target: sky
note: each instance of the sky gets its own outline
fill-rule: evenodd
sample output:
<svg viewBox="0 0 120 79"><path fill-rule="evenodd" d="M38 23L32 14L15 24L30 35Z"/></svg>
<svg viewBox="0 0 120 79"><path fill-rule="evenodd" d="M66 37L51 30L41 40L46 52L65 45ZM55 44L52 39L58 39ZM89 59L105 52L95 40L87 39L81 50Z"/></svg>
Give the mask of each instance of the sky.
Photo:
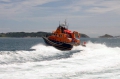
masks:
<svg viewBox="0 0 120 79"><path fill-rule="evenodd" d="M73 31L78 31L78 32L86 34L91 37L96 37L101 36L105 34L109 34L115 36L116 36L120 35L120 0L0 0L0 33L15 32L39 32L37 31L51 32L55 30L58 27L59 23L64 23L65 19L66 19L69 26L69 29Z"/></svg>

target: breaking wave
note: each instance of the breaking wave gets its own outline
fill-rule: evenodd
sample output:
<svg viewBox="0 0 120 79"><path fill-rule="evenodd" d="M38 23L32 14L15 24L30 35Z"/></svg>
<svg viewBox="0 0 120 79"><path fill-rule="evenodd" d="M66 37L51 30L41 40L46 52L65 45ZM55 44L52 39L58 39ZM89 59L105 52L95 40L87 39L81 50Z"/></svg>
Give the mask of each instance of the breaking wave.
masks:
<svg viewBox="0 0 120 79"><path fill-rule="evenodd" d="M79 46L75 47L70 51L61 51L54 48L50 46L46 46L41 44L36 45L30 48L32 49L36 49L32 51L0 51L0 65L1 71L0 73L6 72L6 74L1 74L0 78L2 79L6 78L7 79L16 79L17 76L17 79L25 79L23 78L31 79L35 78L36 79L67 79L89 79L87 78L94 79L99 79L97 78L105 79L107 76L107 79L113 78L115 79L119 79L120 77L119 78L120 60L120 47L109 47L104 44L88 42L86 46L86 47ZM114 77L112 76L115 75ZM24 76L23 74L24 72ZM7 73L7 77L6 75Z"/></svg>
<svg viewBox="0 0 120 79"><path fill-rule="evenodd" d="M57 60L61 59L72 58L79 59L79 61L83 62L82 60L90 62L88 61L90 61L92 65L96 64L100 65L98 67L106 64L106 62L110 64L117 63L115 64L119 63L120 64L119 62L120 58L120 47L108 47L104 44L88 42L86 47L79 46L75 47L70 51L62 51L58 50L51 46L46 46L42 44L34 45L36 46L31 47L31 49L36 49L32 51L21 51L23 50L19 51L0 51L0 64L8 64L17 63L34 62L46 61ZM98 62L101 63L103 64L98 64Z"/></svg>
<svg viewBox="0 0 120 79"><path fill-rule="evenodd" d="M30 48L35 50L31 51L23 51L25 50L21 51L23 50L19 51L0 51L0 64L16 63L20 63L31 62L44 61L48 60L48 61L56 59L66 58L70 57L73 53L77 53L79 50L64 51L61 51L54 48L50 46L46 46L42 44L37 44L39 45L36 45Z"/></svg>

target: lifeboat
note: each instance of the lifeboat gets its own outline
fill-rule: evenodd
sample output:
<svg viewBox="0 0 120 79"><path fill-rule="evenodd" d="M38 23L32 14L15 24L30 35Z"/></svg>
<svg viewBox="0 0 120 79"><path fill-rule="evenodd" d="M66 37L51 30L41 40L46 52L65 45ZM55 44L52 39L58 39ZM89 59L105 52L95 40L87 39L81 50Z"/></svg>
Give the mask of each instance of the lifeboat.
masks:
<svg viewBox="0 0 120 79"><path fill-rule="evenodd" d="M80 45L80 34L76 31L72 31L67 28L66 21L65 24L59 24L59 25L55 31L53 31L51 35L46 37L42 37L47 45L49 45L54 47L60 50L64 50L62 51L69 50L70 50L74 47L72 46L76 46Z"/></svg>

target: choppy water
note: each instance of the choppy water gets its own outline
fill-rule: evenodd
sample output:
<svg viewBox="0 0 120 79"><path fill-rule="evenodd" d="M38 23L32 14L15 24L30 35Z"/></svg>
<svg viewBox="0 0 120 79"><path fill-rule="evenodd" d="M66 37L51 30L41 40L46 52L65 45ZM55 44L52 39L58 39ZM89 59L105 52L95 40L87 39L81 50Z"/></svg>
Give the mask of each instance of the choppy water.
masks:
<svg viewBox="0 0 120 79"><path fill-rule="evenodd" d="M105 39L91 38L81 39L81 41L87 41L87 47L83 47L81 46L75 47L70 51L60 51L50 46L45 46L43 40L40 38L0 38L0 79L120 79L120 39Z"/></svg>

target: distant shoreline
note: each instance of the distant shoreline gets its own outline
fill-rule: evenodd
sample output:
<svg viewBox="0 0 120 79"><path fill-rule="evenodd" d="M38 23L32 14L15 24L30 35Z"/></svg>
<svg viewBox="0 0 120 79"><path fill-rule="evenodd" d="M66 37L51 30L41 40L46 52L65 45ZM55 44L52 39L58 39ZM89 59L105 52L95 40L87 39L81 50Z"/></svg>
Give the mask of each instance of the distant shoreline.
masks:
<svg viewBox="0 0 120 79"><path fill-rule="evenodd" d="M12 32L4 33L0 33L0 37L4 37L5 39L5 37L12 38L37 38L45 36L48 36L52 34L53 33L48 32L44 32L40 31L41 32L28 32L30 33L26 32ZM82 39L83 38L89 38L89 36L85 34L80 33Z"/></svg>
<svg viewBox="0 0 120 79"><path fill-rule="evenodd" d="M107 34L106 34L102 36L99 36L99 38L120 38L120 36L114 36Z"/></svg>

